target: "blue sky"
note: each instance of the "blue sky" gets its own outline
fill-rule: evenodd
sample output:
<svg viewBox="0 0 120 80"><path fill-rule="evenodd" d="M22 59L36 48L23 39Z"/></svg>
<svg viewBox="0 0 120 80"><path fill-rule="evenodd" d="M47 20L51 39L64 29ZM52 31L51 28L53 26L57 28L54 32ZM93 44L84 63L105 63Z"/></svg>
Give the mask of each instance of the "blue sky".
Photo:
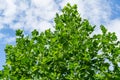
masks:
<svg viewBox="0 0 120 80"><path fill-rule="evenodd" d="M108 30L112 32L116 32L117 35L119 40L120 40L120 0L0 0L0 70L4 68L1 67L5 64L5 54L4 49L6 44L15 44L15 30L20 29L24 29L24 31L28 34L30 34L31 31L35 29L39 30L40 32L50 28L53 30L54 30L53 25L54 27L54 23L53 20L55 16L56 13L61 13L60 11L68 2L72 4L77 4L78 8L78 10L82 18L84 18L89 19L90 23L94 25L94 24L98 26L97 27L95 33L96 33L100 32L99 27L100 23L101 24L105 25Z"/></svg>

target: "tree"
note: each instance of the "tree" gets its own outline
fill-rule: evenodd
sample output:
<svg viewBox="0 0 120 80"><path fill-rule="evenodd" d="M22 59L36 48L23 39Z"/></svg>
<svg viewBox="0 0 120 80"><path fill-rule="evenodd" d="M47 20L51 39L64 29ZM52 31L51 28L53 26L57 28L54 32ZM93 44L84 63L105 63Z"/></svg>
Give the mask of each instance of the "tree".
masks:
<svg viewBox="0 0 120 80"><path fill-rule="evenodd" d="M31 32L31 36L24 36L23 30L18 29L16 32L16 45L6 45L5 51L6 53L6 65L4 65L4 69L0 71L0 78L4 80L4 79L11 80L32 80L30 79L37 80L118 80L120 79L119 74L120 76L120 68L118 64L120 61L120 45L114 32L112 33L107 31L107 29L102 25L101 24L100 28L102 32L101 34L91 34L94 30L95 26L90 25L89 21L85 19L81 19L81 18L77 10L77 6L76 5L72 6L68 4L62 9L62 13L61 15L57 14L54 20L55 22L55 31L53 32L49 29L44 32L39 32L35 30ZM109 69L111 64L113 69Z"/></svg>

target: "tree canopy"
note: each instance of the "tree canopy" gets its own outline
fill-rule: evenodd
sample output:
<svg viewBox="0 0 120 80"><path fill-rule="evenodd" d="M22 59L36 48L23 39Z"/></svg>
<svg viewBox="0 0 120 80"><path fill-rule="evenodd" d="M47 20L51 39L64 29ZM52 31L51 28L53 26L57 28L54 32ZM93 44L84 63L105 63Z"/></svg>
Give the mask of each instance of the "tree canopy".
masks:
<svg viewBox="0 0 120 80"><path fill-rule="evenodd" d="M96 34L92 34L95 28L95 26L91 25L87 19L82 19L79 14L77 10L77 5L73 5L67 4L62 10L62 14L56 14L56 17L54 18L55 24L54 29L55 27L55 31L51 31L50 29L45 30L44 32L40 32L36 30L31 31L31 35L25 36L23 30L18 29L17 31L16 29L16 44L14 45L6 45L5 51L6 55L6 64L4 65L4 69L0 71L0 79L7 80L120 80L120 68L118 64L120 61L120 45L115 33L113 32L108 32L106 28L102 25L100 27L102 33Z"/></svg>

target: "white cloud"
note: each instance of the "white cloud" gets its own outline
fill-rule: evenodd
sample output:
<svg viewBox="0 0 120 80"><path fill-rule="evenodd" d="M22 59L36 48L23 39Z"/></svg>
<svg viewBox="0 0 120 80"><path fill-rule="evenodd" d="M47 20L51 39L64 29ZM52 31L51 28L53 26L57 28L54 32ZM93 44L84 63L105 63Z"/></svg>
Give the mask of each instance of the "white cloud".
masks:
<svg viewBox="0 0 120 80"><path fill-rule="evenodd" d="M16 8L15 1L13 0L6 0L6 8L4 14L6 17L11 17L12 16L13 17L16 12Z"/></svg>
<svg viewBox="0 0 120 80"><path fill-rule="evenodd" d="M85 18L89 19L90 23L95 24L98 26L101 24L103 24L107 25L108 22L111 22L111 25L118 25L118 20L111 21L110 19L111 15L111 9L110 2L106 0L90 0L92 1L86 0L65 0L61 1L58 5L54 0L46 0L48 1L42 0L31 0L27 1L23 0L18 1L16 0L0 0L0 3L3 3L0 6L0 10L4 10L3 15L5 16L3 17L0 16L0 29L4 28L3 27L3 24L9 24L11 29L15 30L19 28L24 29L26 31L32 31L34 29L38 29L40 31L45 31L43 30L50 28L54 28L52 27L54 23L50 23L50 22L55 16L56 12L59 12L59 6L63 8L68 2L72 4L77 4L78 6L78 10L82 17ZM110 28L115 28L111 26ZM115 24L112 24L113 23ZM97 28L98 30L98 27Z"/></svg>
<svg viewBox="0 0 120 80"><path fill-rule="evenodd" d="M10 28L16 30L16 29L25 27L26 30L33 30L37 26L41 24L41 21L46 21L49 25L49 20L53 20L53 19L55 16L56 12L59 12L59 6L61 6L63 8L68 2L72 4L76 4L78 5L78 9L82 17L85 18L89 19L91 23L100 25L102 22L106 22L108 21L111 14L111 9L108 1L107 3L106 0L103 1L99 0L95 1L95 0L88 1L90 0L63 0L61 3L57 4L56 4L54 0L46 0L48 1L42 0L33 0L30 2L31 1L20 0L22 1L12 0L1 0L1 4L3 1L3 3L0 9L3 9L4 11L4 17L0 17L1 18L0 21L1 25L6 23L10 25ZM16 23L12 22L14 21L18 21ZM30 4L27 3L29 2Z"/></svg>
<svg viewBox="0 0 120 80"><path fill-rule="evenodd" d="M0 10L5 9L6 6L6 2L4 0L0 0L0 3L1 5L0 5ZM2 3L2 4L1 3ZM3 5L4 4L4 5Z"/></svg>
<svg viewBox="0 0 120 80"><path fill-rule="evenodd" d="M47 5L54 4L54 1L52 0L42 1L44 0L32 0L32 1L36 7L45 8L50 8L52 7Z"/></svg>
<svg viewBox="0 0 120 80"><path fill-rule="evenodd" d="M108 21L110 22L105 25L107 26L109 31L111 32L115 32L118 37L119 41L120 39L120 19L115 19L110 21Z"/></svg>
<svg viewBox="0 0 120 80"><path fill-rule="evenodd" d="M0 11L2 11L0 15L3 15L1 16L0 17L0 29L4 28L4 24L11 24L11 23L14 18L16 11L16 6L14 2L16 1L14 0L0 0Z"/></svg>
<svg viewBox="0 0 120 80"><path fill-rule="evenodd" d="M4 28L2 24L0 24L0 29Z"/></svg>
<svg viewBox="0 0 120 80"><path fill-rule="evenodd" d="M21 22L17 23L11 24L10 28L14 29L12 30L23 29L24 24Z"/></svg>
<svg viewBox="0 0 120 80"><path fill-rule="evenodd" d="M43 23L42 25L43 21L47 24L44 24L45 26L49 24L49 25L51 28L52 22L51 25L50 25L49 21L53 20L54 16L55 17L56 12L59 12L57 4L53 1L55 0L50 0L44 1L46 0L42 1L44 0L33 0L30 2L30 1L20 0L22 1L12 0L1 0L1 3L4 3L0 5L2 5L2 7L0 9L5 11L3 13L4 17L1 17L0 15L0 25L4 26L3 25L3 24L7 24L11 25L9 27L14 30L21 28L23 29L23 26L26 31L27 31L40 28L40 25L41 26L43 26ZM43 27L40 29L42 29L41 31L46 29L49 27L45 28L47 27ZM29 2L31 3L29 5L28 2ZM1 30L3 27L0 28Z"/></svg>
<svg viewBox="0 0 120 80"><path fill-rule="evenodd" d="M72 4L73 6L73 4L77 4L78 6L78 10L82 17L85 18L89 19L89 21L93 24L100 25L102 22L102 24L108 21L111 15L111 9L110 2L108 2L105 0L89 0L91 1L87 0L64 0L61 4L62 7L64 7L68 2Z"/></svg>
<svg viewBox="0 0 120 80"><path fill-rule="evenodd" d="M53 25L45 21L44 21L40 23L40 27L39 30L41 31L45 31L47 29L51 29L53 31L54 30Z"/></svg>
<svg viewBox="0 0 120 80"><path fill-rule="evenodd" d="M0 39L4 38L6 36L4 34L0 33Z"/></svg>
<svg viewBox="0 0 120 80"><path fill-rule="evenodd" d="M16 38L14 37L6 37L5 40L5 45L7 43L8 44L12 43L13 41L14 43Z"/></svg>

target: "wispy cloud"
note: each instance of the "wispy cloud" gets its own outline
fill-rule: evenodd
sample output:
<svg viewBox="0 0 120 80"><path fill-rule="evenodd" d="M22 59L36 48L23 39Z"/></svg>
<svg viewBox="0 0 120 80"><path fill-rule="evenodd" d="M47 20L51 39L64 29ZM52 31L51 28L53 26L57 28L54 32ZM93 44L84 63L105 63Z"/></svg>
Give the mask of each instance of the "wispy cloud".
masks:
<svg viewBox="0 0 120 80"><path fill-rule="evenodd" d="M108 22L106 26L107 26L108 30L108 31L113 32L115 32L118 37L119 41L120 39L120 18L118 18L113 20L112 20Z"/></svg>
<svg viewBox="0 0 120 80"><path fill-rule="evenodd" d="M17 38L13 37L8 37L6 38L5 39L5 43L10 44L16 41L14 40Z"/></svg>
<svg viewBox="0 0 120 80"><path fill-rule="evenodd" d="M0 39L4 38L6 36L4 34L0 33Z"/></svg>
<svg viewBox="0 0 120 80"><path fill-rule="evenodd" d="M89 1L90 0L62 0L64 1L60 0L58 4L56 0L46 0L48 1L42 0L31 0L27 1L23 0L18 1L16 0L1 0L1 4L2 3L0 7L0 11L2 11L3 9L2 15L4 16L0 16L0 25L5 26L2 24L9 24L10 28L15 30L19 28L25 29L26 30L30 30L30 31L34 29L35 28L39 29L41 31L52 27L49 27L45 28L42 24L43 22L47 22L47 24L49 24L53 25L53 24L49 22L54 20L53 19L55 16L56 12L59 12L59 8L61 7L63 8L68 2L72 4L76 4L78 5L78 9L82 17L85 18L89 19L91 23L99 25L99 24L104 23L108 21L111 15L111 8L108 1L104 0L105 1L97 0L98 1L93 0ZM0 27L3 28L5 27ZM43 29L44 28L46 29Z"/></svg>
<svg viewBox="0 0 120 80"><path fill-rule="evenodd" d="M113 3L111 7L111 1L107 0L90 0L92 1L86 0L46 0L48 1L42 0L18 0L0 0L0 8L0 29L4 29L5 25L6 25L10 26L8 27L14 30L19 29L19 28L24 30L28 32L30 32L34 29L36 29L40 31L43 31L49 28L54 29L53 27L54 23L53 20L57 12L59 13L61 8L63 8L67 3L71 3L73 6L73 4L77 4L78 8L78 10L82 18L88 18L91 24L99 26L101 24L103 24L107 26L107 29L108 27L110 31L115 31L119 37L119 25L120 27L119 19L116 19L112 20L111 18L113 11ZM96 28L96 32L99 32L98 27ZM116 9L118 10L120 7L117 5Z"/></svg>
<svg viewBox="0 0 120 80"><path fill-rule="evenodd" d="M5 29L3 28L7 25L9 26L8 28L15 30L20 28L21 29L26 30L24 31L30 32L34 29L36 29L40 31L43 31L49 28L54 29L53 27L54 23L53 20L57 12L59 13L61 8L63 8L67 3L71 3L73 6L73 4L77 4L78 8L78 10L82 18L86 18L89 19L90 23L94 24L98 26L101 24L103 24L109 26L108 28L110 28L113 32L113 28L118 28L119 26L119 20L111 20L112 12L113 12L112 9L111 2L107 0L90 0L92 1L86 0L46 0L48 1L42 0L7 0L0 0L0 8L0 29ZM116 31L118 35L119 33L118 29L114 29L115 33ZM99 32L97 26L96 31L97 32ZM119 7L118 5L117 10Z"/></svg>
<svg viewBox="0 0 120 80"><path fill-rule="evenodd" d="M23 28L28 31L30 31L36 28L38 29L38 27L40 31L42 31L48 28L51 28L51 25L49 24L53 24L49 22L52 21L55 16L56 12L60 12L59 11L58 7L59 8L55 2L54 0L49 0L45 1L41 0L31 0L26 2L25 0L17 1L18 0L10 1L12 0L7 0L5 1L3 0L0 2L4 4L0 4L3 6L0 9L0 11L3 10L3 13L0 14L4 16L0 16L1 20L0 18L0 25L5 26L2 24L9 24L9 26L10 28L15 30L19 28L20 28L24 29ZM47 24L45 24L47 27L43 26L44 21ZM3 27L2 27L0 28L5 28ZM50 27L48 27L49 25Z"/></svg>
<svg viewBox="0 0 120 80"><path fill-rule="evenodd" d="M64 0L61 4L62 7L64 7L66 3L67 5L68 2L72 4L77 4L78 6L79 13L80 13L83 18L85 18L89 19L91 23L98 25L102 24L108 21L111 15L111 9L110 2L109 2L106 0L89 0L91 1L87 0L73 0L75 1L71 0Z"/></svg>
<svg viewBox="0 0 120 80"><path fill-rule="evenodd" d="M113 10L112 9L111 2L107 0L90 0L92 1L86 0L46 0L48 1L42 0L18 0L0 0L0 8L0 29L4 29L4 28L6 24L10 26L8 27L14 30L19 29L19 28L29 32L33 30L34 29L36 29L40 31L44 31L45 29L52 28L53 30L53 20L55 16L56 12L60 12L60 10L59 9L64 7L68 2L72 4L77 4L79 13L81 14L82 18L86 18L89 19L90 23L95 24L98 26L100 26L98 25L102 24L106 25L109 29L111 31L115 31L119 37L119 33L120 19L116 19L112 20L111 18ZM119 8L118 4L116 9L119 10L120 6ZM4 34L1 34L1 36L2 38ZM97 29L95 30L98 30L98 28L97 26Z"/></svg>

